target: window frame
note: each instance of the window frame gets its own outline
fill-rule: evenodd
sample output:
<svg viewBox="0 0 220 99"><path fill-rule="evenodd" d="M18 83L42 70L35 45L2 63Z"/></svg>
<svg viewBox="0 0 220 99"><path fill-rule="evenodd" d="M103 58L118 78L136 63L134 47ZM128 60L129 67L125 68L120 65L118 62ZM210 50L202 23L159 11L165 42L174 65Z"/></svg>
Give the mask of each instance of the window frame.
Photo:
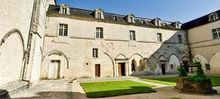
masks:
<svg viewBox="0 0 220 99"><path fill-rule="evenodd" d="M59 23L58 32L58 36L64 37L68 37L68 24L63 23ZM62 34L61 32L62 30ZM66 26L66 27L65 28L65 26Z"/></svg>
<svg viewBox="0 0 220 99"><path fill-rule="evenodd" d="M183 39L182 35L177 35L178 43L182 44L183 43Z"/></svg>
<svg viewBox="0 0 220 99"><path fill-rule="evenodd" d="M63 7L62 6L62 10L61 13L65 15L67 15L67 8Z"/></svg>
<svg viewBox="0 0 220 99"><path fill-rule="evenodd" d="M103 27L96 27L95 38L98 39L104 39L104 31Z"/></svg>
<svg viewBox="0 0 220 99"><path fill-rule="evenodd" d="M102 13L100 12L95 13L98 15L96 15L97 19L102 19Z"/></svg>
<svg viewBox="0 0 220 99"><path fill-rule="evenodd" d="M157 42L163 42L162 33L157 33Z"/></svg>
<svg viewBox="0 0 220 99"><path fill-rule="evenodd" d="M134 30L129 30L129 40L132 41L136 41L136 31Z"/></svg>
<svg viewBox="0 0 220 99"><path fill-rule="evenodd" d="M209 15L209 22L213 22L217 20L218 20L219 17L218 17L217 13L213 13Z"/></svg>
<svg viewBox="0 0 220 99"><path fill-rule="evenodd" d="M211 30L212 34L212 38L215 39L213 40L220 39L220 28L216 28Z"/></svg>
<svg viewBox="0 0 220 99"><path fill-rule="evenodd" d="M99 54L98 56L98 48L93 48L92 51L92 57L94 58L98 58Z"/></svg>

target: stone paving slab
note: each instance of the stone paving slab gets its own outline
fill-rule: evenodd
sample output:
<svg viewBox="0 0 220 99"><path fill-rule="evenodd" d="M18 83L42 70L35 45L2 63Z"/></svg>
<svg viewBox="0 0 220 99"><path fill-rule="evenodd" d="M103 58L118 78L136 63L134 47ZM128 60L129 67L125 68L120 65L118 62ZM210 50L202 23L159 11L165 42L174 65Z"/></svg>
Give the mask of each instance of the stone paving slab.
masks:
<svg viewBox="0 0 220 99"><path fill-rule="evenodd" d="M86 97L83 90L77 82L69 83L69 80L45 80L41 81L35 86L25 91L11 96L14 99L86 99Z"/></svg>

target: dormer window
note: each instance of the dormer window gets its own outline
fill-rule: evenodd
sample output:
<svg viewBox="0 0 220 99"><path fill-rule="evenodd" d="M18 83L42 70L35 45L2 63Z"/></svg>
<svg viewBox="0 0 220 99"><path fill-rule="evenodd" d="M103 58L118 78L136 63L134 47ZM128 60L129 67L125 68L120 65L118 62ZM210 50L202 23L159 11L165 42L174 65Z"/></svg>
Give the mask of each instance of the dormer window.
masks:
<svg viewBox="0 0 220 99"><path fill-rule="evenodd" d="M153 20L154 25L159 26L161 26L161 20L158 18L157 18Z"/></svg>
<svg viewBox="0 0 220 99"><path fill-rule="evenodd" d="M69 7L65 4L61 4L60 7L59 13L62 14L66 15L70 15Z"/></svg>
<svg viewBox="0 0 220 99"><path fill-rule="evenodd" d="M219 17L217 13L213 13L209 15L209 22L212 22L217 20L218 18L219 20Z"/></svg>
<svg viewBox="0 0 220 99"><path fill-rule="evenodd" d="M146 21L144 20L142 20L142 24L146 24Z"/></svg>
<svg viewBox="0 0 220 99"><path fill-rule="evenodd" d="M96 9L95 12L95 18L100 19L104 19L104 17L103 10L101 9Z"/></svg>
<svg viewBox="0 0 220 99"><path fill-rule="evenodd" d="M61 13L66 15L67 13L67 8L62 8L61 12L62 11Z"/></svg>
<svg viewBox="0 0 220 99"><path fill-rule="evenodd" d="M173 22L172 25L176 28L181 28L181 24L182 25L178 20L177 22Z"/></svg>
<svg viewBox="0 0 220 99"><path fill-rule="evenodd" d="M99 12L97 12L97 18L100 19L101 19L101 13Z"/></svg>
<svg viewBox="0 0 220 99"><path fill-rule="evenodd" d="M113 18L116 22L118 20L117 16L113 16Z"/></svg>
<svg viewBox="0 0 220 99"><path fill-rule="evenodd" d="M127 22L131 23L135 23L134 15L132 14L131 14L127 16Z"/></svg>

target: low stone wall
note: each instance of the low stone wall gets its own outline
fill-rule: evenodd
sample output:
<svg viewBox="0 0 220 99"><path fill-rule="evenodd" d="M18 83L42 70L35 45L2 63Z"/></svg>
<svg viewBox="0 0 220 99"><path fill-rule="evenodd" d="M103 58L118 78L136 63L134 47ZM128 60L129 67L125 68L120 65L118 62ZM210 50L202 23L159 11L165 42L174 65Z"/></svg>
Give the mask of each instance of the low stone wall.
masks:
<svg viewBox="0 0 220 99"><path fill-rule="evenodd" d="M201 94L215 94L218 92L212 88L211 80L209 79L202 83L197 83L192 81L187 78L182 77L178 77L177 80L176 86L175 88L180 90L184 92L189 92Z"/></svg>

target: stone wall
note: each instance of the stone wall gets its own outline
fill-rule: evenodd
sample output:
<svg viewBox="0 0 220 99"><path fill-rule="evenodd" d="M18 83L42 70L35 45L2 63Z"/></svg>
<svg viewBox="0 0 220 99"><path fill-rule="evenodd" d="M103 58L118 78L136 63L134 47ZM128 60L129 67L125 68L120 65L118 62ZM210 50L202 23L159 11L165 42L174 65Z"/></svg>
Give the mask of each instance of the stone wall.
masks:
<svg viewBox="0 0 220 99"><path fill-rule="evenodd" d="M44 59L43 60L41 77L45 79L48 75L50 64L51 59L54 59L54 56L60 56L61 59L66 61L63 64L61 61L61 68L66 68L60 73L66 77L95 77L95 64L101 64L101 77L118 76L118 63L126 63L126 75L142 75L147 74L146 60L152 56L157 50L162 49L160 54L164 54L167 50L164 50L163 47L165 42L169 43L173 48L180 47L185 47L186 40L185 37L185 32L180 30L169 30L154 28L141 27L129 25L123 25L106 23L100 22L79 20L57 17L49 17L47 23L47 27L46 31L45 36L43 55ZM59 23L68 24L68 36L64 37L58 36L58 29ZM95 33L96 27L103 27L104 35L104 39L95 39ZM136 41L129 41L129 30L133 30L136 31ZM92 48L98 48L99 54L99 58L92 58ZM182 35L183 39L183 44L177 44L177 34ZM163 37L163 43L157 41L157 33L162 33ZM131 66L133 60L135 60L135 71L133 72ZM169 52L179 55L177 51L170 50ZM142 64L146 64L143 68ZM69 64L69 68L65 67Z"/></svg>
<svg viewBox="0 0 220 99"><path fill-rule="evenodd" d="M218 39L214 40L213 37L212 33L212 29L219 28L220 26L220 21L215 21L217 22L214 22L200 26L193 28L188 30L188 35L191 51L193 55L194 56L199 58L203 64L203 68L207 73L220 74L219 67L220 69L220 62L215 60L219 60L220 46L219 44L220 42ZM205 66L205 64L210 64L211 68L211 70L207 70Z"/></svg>
<svg viewBox="0 0 220 99"><path fill-rule="evenodd" d="M0 3L0 14L1 12L0 19L1 24L0 27L0 66L1 70L0 75L0 85L19 80L21 80L23 69L22 71L24 60L24 53L26 49L31 20L33 4L34 0L21 0L23 1L17 0L1 0Z"/></svg>

